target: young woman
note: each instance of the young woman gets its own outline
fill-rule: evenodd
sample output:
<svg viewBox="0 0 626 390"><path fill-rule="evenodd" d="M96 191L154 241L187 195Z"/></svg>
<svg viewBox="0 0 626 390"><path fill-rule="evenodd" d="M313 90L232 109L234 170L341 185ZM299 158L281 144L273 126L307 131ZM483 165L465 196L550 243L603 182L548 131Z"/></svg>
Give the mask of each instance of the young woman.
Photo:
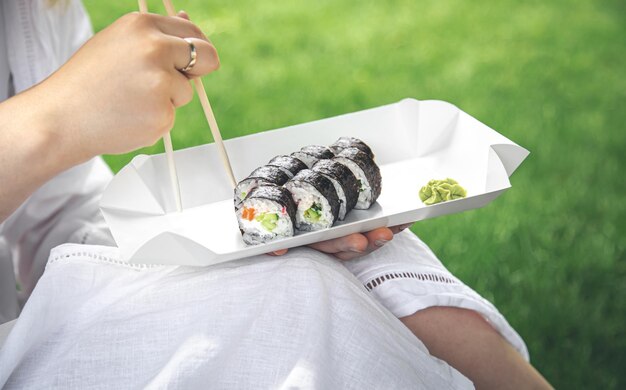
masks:
<svg viewBox="0 0 626 390"><path fill-rule="evenodd" d="M494 307L449 273L422 242L403 228L383 229L299 248L277 257L260 256L205 268L171 267L140 267L122 263L97 209L98 197L112 175L98 155L125 152L153 143L172 127L175 108L188 102L193 95L187 78L203 75L219 67L216 51L199 29L182 15L172 18L155 15L127 14L94 37L80 1L6 0L0 3L3 27L0 31L0 135L0 301L0 322L16 317L18 308L11 264L16 263L23 299L31 295L0 355L0 388L112 388L159 387L190 388L465 388L473 385L484 388L549 387L526 361L528 357L523 341ZM198 62L190 68L191 43L198 51Z"/></svg>

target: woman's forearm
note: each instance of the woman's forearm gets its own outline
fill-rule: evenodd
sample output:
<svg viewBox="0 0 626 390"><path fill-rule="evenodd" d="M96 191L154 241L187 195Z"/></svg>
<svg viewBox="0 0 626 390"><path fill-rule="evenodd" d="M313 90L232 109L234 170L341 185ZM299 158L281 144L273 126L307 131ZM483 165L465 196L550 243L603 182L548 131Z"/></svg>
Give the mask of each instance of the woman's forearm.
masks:
<svg viewBox="0 0 626 390"><path fill-rule="evenodd" d="M57 174L85 160L85 156L68 151L70 142L55 130L63 126L57 121L59 116L55 111L55 105L48 102L44 91L40 91L38 86L0 103L0 222L4 221L19 205L39 187Z"/></svg>
<svg viewBox="0 0 626 390"><path fill-rule="evenodd" d="M400 319L426 346L432 355L445 361L471 380L477 389L549 389L553 387L516 351L479 314L471 310L449 307L431 307Z"/></svg>

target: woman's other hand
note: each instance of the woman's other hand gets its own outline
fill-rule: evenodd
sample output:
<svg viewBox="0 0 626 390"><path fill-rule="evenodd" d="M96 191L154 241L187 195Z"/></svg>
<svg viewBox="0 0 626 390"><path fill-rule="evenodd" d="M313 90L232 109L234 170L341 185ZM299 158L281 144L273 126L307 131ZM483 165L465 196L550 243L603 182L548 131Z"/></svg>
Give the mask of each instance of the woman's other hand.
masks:
<svg viewBox="0 0 626 390"><path fill-rule="evenodd" d="M154 143L173 127L175 115L175 108L186 104L193 98L193 91L188 78L201 76L215 70L220 66L216 50L197 26L190 22L185 14L173 17L150 14L131 13L122 17L88 41L68 62L37 88L45 103L52 105L51 116L56 126L50 126L60 141L68 143L82 161L100 154L114 154L128 152ZM197 62L187 73L178 71L188 65L191 53L190 44L183 38L190 38L197 49Z"/></svg>
<svg viewBox="0 0 626 390"><path fill-rule="evenodd" d="M380 228L364 233L355 233L342 237L308 245L312 248L324 253L330 254L341 260L352 260L366 255L380 248L393 239L393 236L411 226L412 224ZM288 250L284 249L270 253L272 255L282 255L286 254Z"/></svg>

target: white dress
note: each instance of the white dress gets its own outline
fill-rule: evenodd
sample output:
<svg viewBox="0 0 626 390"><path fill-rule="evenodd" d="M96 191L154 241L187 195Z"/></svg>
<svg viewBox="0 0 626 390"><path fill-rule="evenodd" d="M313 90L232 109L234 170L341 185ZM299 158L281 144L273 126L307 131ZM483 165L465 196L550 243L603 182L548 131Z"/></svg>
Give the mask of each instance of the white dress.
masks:
<svg viewBox="0 0 626 390"><path fill-rule="evenodd" d="M306 248L296 249L281 257L260 256L203 268L156 266L133 266L120 261L115 247L68 244L55 248L39 281L5 344L0 348L0 388L74 388L78 389L121 388L299 388L340 389L469 388L472 383L445 363L429 355L423 344L397 319L431 306L455 306L477 311L527 359L528 355L522 340L495 308L446 270L428 248L408 230L370 256L343 264L331 257ZM66 242L107 242L108 236L97 211L98 197L111 174L99 158L52 179L0 226L5 246L0 245L0 266L12 263L7 259L19 249L19 269L30 276L24 288L29 292L46 263L50 247ZM18 66L35 66L19 59L35 45L54 62L76 50L78 31L85 32L86 16L79 2L70 1L68 15L51 13L40 1L3 0L0 4L5 24L14 35L7 37L8 53L22 53L9 58L17 92L40 80L52 71L48 63L26 72ZM0 292L14 279L0 267ZM28 27L38 32L36 39L26 37Z"/></svg>
<svg viewBox="0 0 626 390"><path fill-rule="evenodd" d="M54 250L44 274L0 354L0 385L9 388L66 388L89 389L120 388L236 388L395 389L422 388L426 389L471 388L471 382L443 362L429 355L425 347L388 309L409 314L416 308L444 305L470 308L480 313L516 348L527 357L524 343L494 307L450 274L411 232L403 232L383 248L360 261L343 263L309 248L298 248L281 257L260 256L208 267L145 266L131 265L119 261L117 248L66 244ZM358 280L344 264L372 275L397 275L374 286L368 277Z"/></svg>

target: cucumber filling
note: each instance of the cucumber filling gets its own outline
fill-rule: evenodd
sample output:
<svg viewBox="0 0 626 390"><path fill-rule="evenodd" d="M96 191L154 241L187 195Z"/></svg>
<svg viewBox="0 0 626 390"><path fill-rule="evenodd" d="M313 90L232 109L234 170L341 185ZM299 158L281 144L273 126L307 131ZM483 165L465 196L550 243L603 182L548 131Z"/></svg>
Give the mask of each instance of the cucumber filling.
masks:
<svg viewBox="0 0 626 390"><path fill-rule="evenodd" d="M272 231L276 228L279 217L278 214L274 213L263 213L254 218L256 221L260 222L263 227L267 230L271 232Z"/></svg>
<svg viewBox="0 0 626 390"><path fill-rule="evenodd" d="M303 213L305 219L311 222L318 222L320 219L322 215L321 209L322 209L321 205L317 203L313 203L313 205Z"/></svg>

